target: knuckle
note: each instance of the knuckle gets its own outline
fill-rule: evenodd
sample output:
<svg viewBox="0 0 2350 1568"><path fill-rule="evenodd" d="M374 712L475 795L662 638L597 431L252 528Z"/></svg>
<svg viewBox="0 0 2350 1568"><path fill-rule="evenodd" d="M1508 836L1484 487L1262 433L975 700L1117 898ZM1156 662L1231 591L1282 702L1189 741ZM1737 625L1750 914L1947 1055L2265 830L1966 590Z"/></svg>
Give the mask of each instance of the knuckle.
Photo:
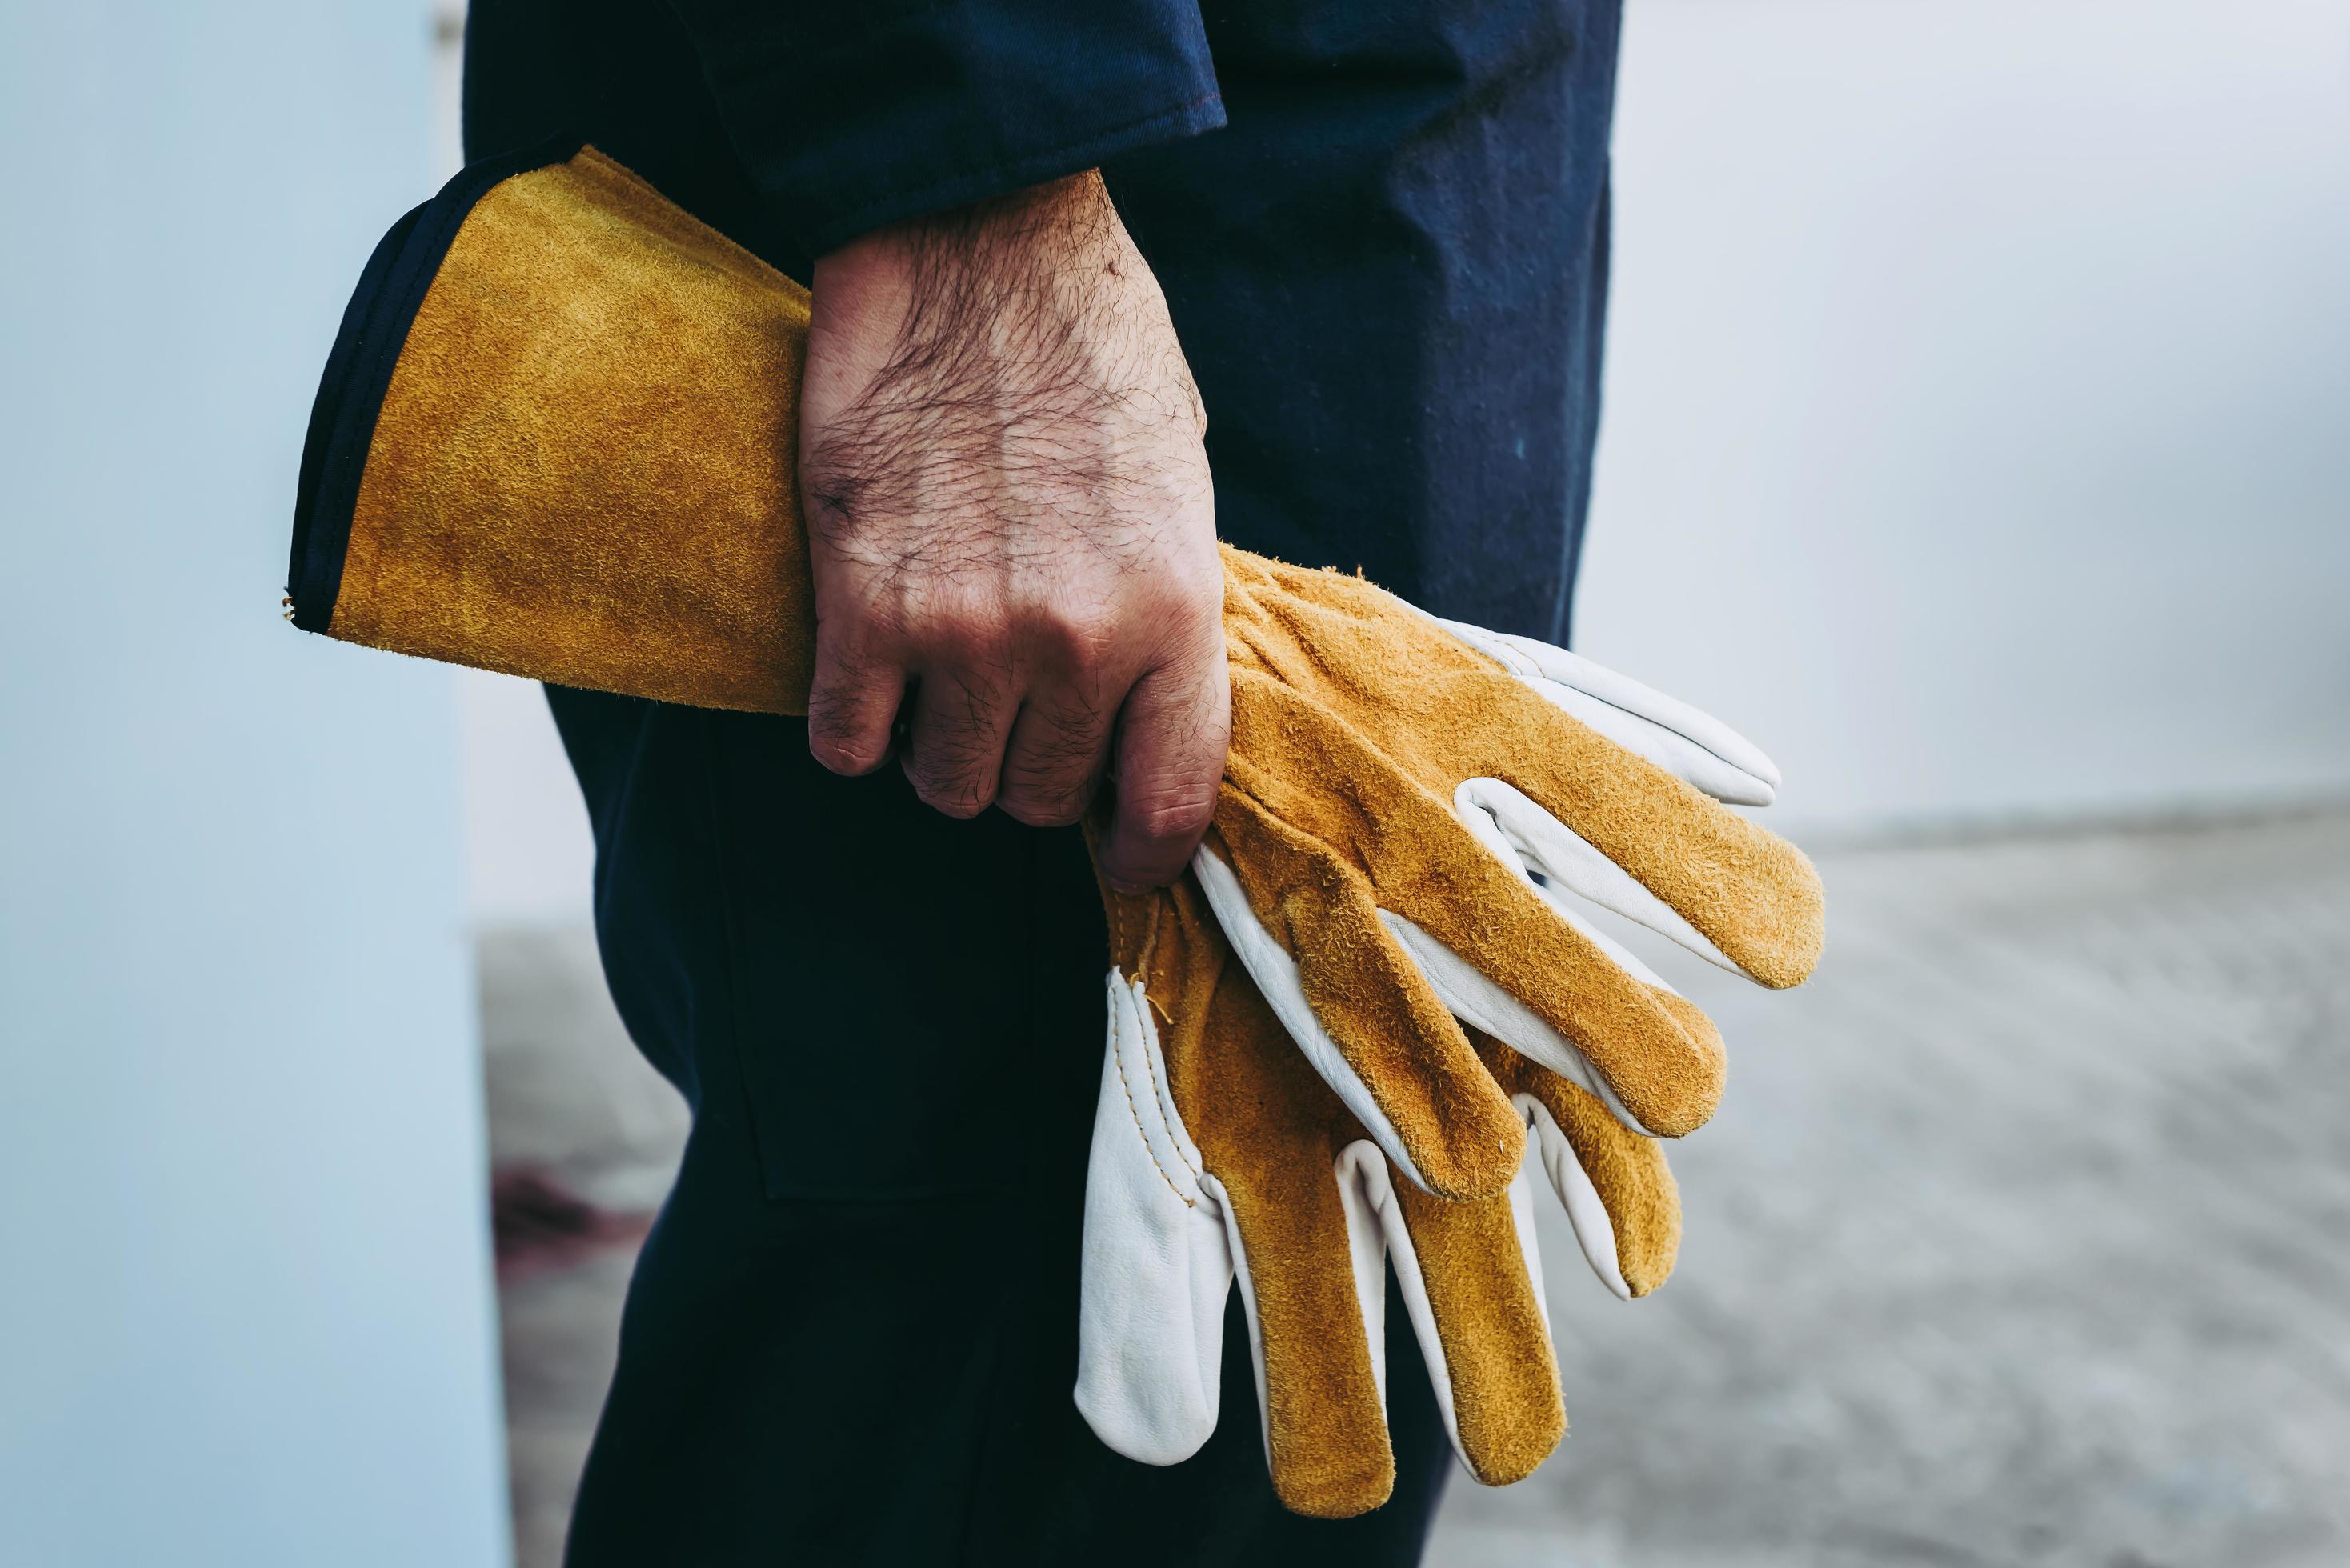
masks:
<svg viewBox="0 0 2350 1568"><path fill-rule="evenodd" d="M815 759L830 772L856 776L871 772L884 761L889 749L887 730L863 722L858 716L829 708L818 708L812 702L809 719L809 751Z"/></svg>
<svg viewBox="0 0 2350 1568"><path fill-rule="evenodd" d="M961 668L928 675L921 683L918 726L929 742L918 748L937 774L975 772L1000 755L995 741L997 722L1009 703L1010 694L987 671Z"/></svg>
<svg viewBox="0 0 2350 1568"><path fill-rule="evenodd" d="M964 819L977 816L997 799L1001 781L993 755L985 753L984 742L976 732L934 720L917 732L913 752L904 768L919 801L950 817Z"/></svg>
<svg viewBox="0 0 2350 1568"><path fill-rule="evenodd" d="M1186 575L1180 585L1180 602L1184 612L1186 628L1198 636L1221 638L1224 600L1224 582L1220 561L1211 556L1203 562L1200 570Z"/></svg>
<svg viewBox="0 0 2350 1568"><path fill-rule="evenodd" d="M873 772L885 759L887 750L878 745L828 742L812 734L810 751L815 759L830 772L849 776L859 776Z"/></svg>
<svg viewBox="0 0 2350 1568"><path fill-rule="evenodd" d="M1099 671L1113 664L1125 639L1125 627L1120 618L1107 606L1088 605L1059 611L1042 626L1040 632L1058 668L1082 673Z"/></svg>
<svg viewBox="0 0 2350 1568"><path fill-rule="evenodd" d="M1027 826L1041 827L1059 827L1071 826L1083 819L1090 794L1090 790L1007 788L996 802L1003 812Z"/></svg>
<svg viewBox="0 0 2350 1568"><path fill-rule="evenodd" d="M906 607L901 615L906 635L932 661L992 667L1001 663L1001 650L1006 639L1001 607L957 595L931 597Z"/></svg>
<svg viewBox="0 0 2350 1568"><path fill-rule="evenodd" d="M980 815L993 802L994 793L992 785L967 777L945 782L933 782L919 777L912 780L916 796L924 805L951 818L968 820Z"/></svg>
<svg viewBox="0 0 2350 1568"><path fill-rule="evenodd" d="M902 610L889 599L872 596L845 597L845 602L818 602L818 638L844 666L855 668L887 659L903 637Z"/></svg>
<svg viewBox="0 0 2350 1568"><path fill-rule="evenodd" d="M1204 832L1213 817L1213 798L1203 794L1145 795L1124 803L1121 815L1145 840L1157 843L1181 842Z"/></svg>
<svg viewBox="0 0 2350 1568"><path fill-rule="evenodd" d="M932 660L986 662L997 640L996 630L986 617L963 607L934 608L913 618L913 638Z"/></svg>

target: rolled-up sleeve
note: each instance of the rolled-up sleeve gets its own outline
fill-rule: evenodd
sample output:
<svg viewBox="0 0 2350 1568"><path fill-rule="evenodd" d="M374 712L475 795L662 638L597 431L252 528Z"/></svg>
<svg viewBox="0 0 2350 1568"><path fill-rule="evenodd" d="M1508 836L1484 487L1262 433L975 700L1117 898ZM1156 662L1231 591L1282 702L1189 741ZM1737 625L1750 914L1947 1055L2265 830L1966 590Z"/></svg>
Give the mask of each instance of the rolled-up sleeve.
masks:
<svg viewBox="0 0 2350 1568"><path fill-rule="evenodd" d="M672 0L693 41L731 140L760 188L814 254L889 222L943 210L1092 167L1118 153L1218 128L1225 120L1197 0L889 0L815 5L804 0Z"/></svg>

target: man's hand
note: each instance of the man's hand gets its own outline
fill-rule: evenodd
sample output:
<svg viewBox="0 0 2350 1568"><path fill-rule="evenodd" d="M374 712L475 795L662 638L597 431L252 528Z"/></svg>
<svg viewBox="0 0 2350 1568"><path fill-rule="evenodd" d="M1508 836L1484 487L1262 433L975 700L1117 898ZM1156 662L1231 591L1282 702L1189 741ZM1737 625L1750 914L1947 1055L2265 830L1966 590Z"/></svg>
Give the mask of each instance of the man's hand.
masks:
<svg viewBox="0 0 2350 1568"><path fill-rule="evenodd" d="M809 740L816 760L839 774L866 774L883 763L904 709L904 768L923 801L954 816L973 816L992 803L1031 825L1066 825L1080 818L1115 746L1116 813L1097 851L1104 876L1132 890L1180 876L1211 817L1228 740L1230 695L1221 626L1222 588L1200 400L1154 280L1093 173L865 236L818 260L802 407L800 473L818 618Z"/></svg>

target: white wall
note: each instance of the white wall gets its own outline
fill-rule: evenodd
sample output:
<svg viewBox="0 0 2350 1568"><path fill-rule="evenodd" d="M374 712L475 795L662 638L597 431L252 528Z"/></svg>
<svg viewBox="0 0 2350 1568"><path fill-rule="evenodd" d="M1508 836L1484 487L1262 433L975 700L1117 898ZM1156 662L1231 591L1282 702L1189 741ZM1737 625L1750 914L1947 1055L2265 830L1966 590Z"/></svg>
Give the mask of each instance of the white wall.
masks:
<svg viewBox="0 0 2350 1568"><path fill-rule="evenodd" d="M2220 802L2350 789L2350 6L2311 0L1886 4L1879 0L1631 0L1617 139L1618 249L1605 423L1578 640L1587 651L1711 707L1762 741L1786 771L1788 820L1871 820Z"/></svg>
<svg viewBox="0 0 2350 1568"><path fill-rule="evenodd" d="M414 0L326 6L276 0L231 7L92 1L0 9L0 162L10 213L0 265L0 1563L48 1565L494 1565L506 1557L478 1072L462 897L452 684L446 672L305 638L278 618L296 465L311 395L347 292L381 229L429 189L427 16Z"/></svg>
<svg viewBox="0 0 2350 1568"><path fill-rule="evenodd" d="M2350 5L2333 0L1629 0L1617 144L1617 254L1604 428L1577 639L1586 651L1711 708L1767 746L1789 775L1779 821L1798 828L2262 802L2350 789ZM585 909L587 830L539 703L485 676L467 687L470 861L478 911L525 919Z"/></svg>

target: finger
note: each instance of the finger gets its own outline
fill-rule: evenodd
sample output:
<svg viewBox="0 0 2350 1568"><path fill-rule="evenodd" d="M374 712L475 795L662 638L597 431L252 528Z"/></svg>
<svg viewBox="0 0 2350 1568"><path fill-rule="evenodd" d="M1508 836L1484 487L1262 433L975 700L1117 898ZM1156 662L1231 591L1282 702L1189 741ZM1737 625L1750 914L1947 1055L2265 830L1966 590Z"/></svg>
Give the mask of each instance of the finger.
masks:
<svg viewBox="0 0 2350 1568"><path fill-rule="evenodd" d="M889 756L893 726L905 694L906 674L901 663L840 629L837 620L824 620L818 624L808 708L809 747L816 762L834 773L855 776L873 772Z"/></svg>
<svg viewBox="0 0 2350 1568"><path fill-rule="evenodd" d="M1167 1072L1149 998L1141 983L1113 971L1109 976L1107 1039L1086 1189L1076 1403L1091 1428L1112 1450L1141 1462L1166 1466L1191 1458L1217 1426L1224 1312L1235 1274L1222 1206L1201 1185L1202 1160L1166 1092Z"/></svg>
<svg viewBox="0 0 2350 1568"><path fill-rule="evenodd" d="M915 691L903 758L904 770L922 803L951 817L967 818L977 815L997 798L1005 743L1015 711L1010 696L991 672L967 665L938 671L925 670Z"/></svg>
<svg viewBox="0 0 2350 1568"><path fill-rule="evenodd" d="M1643 1125L1622 1103L1612 1085L1576 1044L1534 1010L1408 919L1381 909L1380 919L1409 955L1451 1013L1476 1036L1477 1031L1502 1040L1523 1058L1567 1079L1599 1098L1627 1127L1641 1131ZM1619 949L1609 950L1610 958L1637 966L1638 961ZM1586 931L1596 943L1607 940L1596 932Z"/></svg>
<svg viewBox="0 0 2350 1568"><path fill-rule="evenodd" d="M1682 1223L1678 1189L1660 1142L1627 1129L1596 1097L1561 1077L1517 1059L1498 1041L1481 1037L1479 1050L1529 1119L1534 1145L1592 1270L1613 1293L1627 1300L1647 1294L1669 1279L1677 1259Z"/></svg>
<svg viewBox="0 0 2350 1568"><path fill-rule="evenodd" d="M1580 1076L1571 1065L1541 1050L1554 1031L1604 1081L1611 1099L1641 1128L1659 1136L1680 1137L1704 1124L1720 1103L1727 1064L1720 1033L1700 1009L1617 961L1623 950L1603 945L1596 933L1564 917L1523 876L1461 832L1467 851L1453 846L1440 876L1416 875L1408 867L1381 877L1381 895L1414 930L1403 931L1449 951L1460 964L1523 1005L1523 1014L1487 1014L1483 1020L1501 1038L1569 1076ZM1518 1025L1525 1012L1548 1027L1536 1036Z"/></svg>
<svg viewBox="0 0 2350 1568"><path fill-rule="evenodd" d="M1378 915L1399 915L1532 1011L1592 1064L1641 1127L1675 1137L1703 1124L1718 1103L1724 1075L1720 1038L1698 1009L1644 984L1536 892L1518 861L1487 850L1445 801L1403 773L1393 759L1346 732L1319 726L1320 753L1305 763L1281 755L1289 734L1307 728L1295 697L1262 677L1235 675L1235 744L1217 822L1256 912L1296 955L1315 1012L1375 1092L1430 1189L1445 1196L1482 1196L1503 1189L1516 1172L1524 1130L1517 1115L1498 1116L1503 1102L1425 972ZM1444 1096L1424 1109L1409 1099L1414 1087ZM1471 1103L1482 1106L1472 1125L1461 1113ZM1506 1119L1512 1134L1497 1138L1491 1127ZM1286 825L1312 821L1317 838ZM1357 1015L1345 1031L1335 1021L1345 1012ZM1448 1174L1464 1186L1447 1192Z"/></svg>
<svg viewBox="0 0 2350 1568"><path fill-rule="evenodd" d="M1164 885L1180 876L1212 817L1231 732L1231 691L1220 635L1211 648L1147 674L1128 691L1118 715L1116 753L1117 801L1109 829L1097 857L1103 876L1128 889Z"/></svg>
<svg viewBox="0 0 2350 1568"><path fill-rule="evenodd" d="M1440 620L1440 625L1492 659L1553 704L1590 727L1718 799L1733 805L1770 805L1782 781L1771 759L1744 737L1701 711L1563 649L1523 636L1492 632L1463 623Z"/></svg>
<svg viewBox="0 0 2350 1568"><path fill-rule="evenodd" d="M1228 784L1221 796L1216 838L1199 862L1201 884L1229 940L1307 1059L1411 1180L1443 1197L1471 1198L1500 1192L1514 1178L1523 1153L1524 1126L1475 1054L1451 1012L1382 922L1367 882L1340 866L1329 847L1288 826L1245 793ZM1228 857L1211 867L1218 847Z"/></svg>
<svg viewBox="0 0 2350 1568"><path fill-rule="evenodd" d="M1387 1179L1385 1165L1357 1158L1353 1167L1361 1200L1377 1210L1404 1301L1418 1334L1446 1424L1462 1460L1481 1482L1496 1487L1524 1479L1555 1449L1566 1428L1556 1363L1541 1294L1528 1181L1523 1170L1507 1192L1466 1202L1445 1201Z"/></svg>
<svg viewBox="0 0 2350 1568"><path fill-rule="evenodd" d="M1750 978L1776 989L1806 978L1818 959L1823 935L1823 898L1817 874L1801 852L1667 771L1572 718L1505 670L1461 672L1451 680L1438 754L1416 760L1461 783L1486 777L1513 787L1638 884Z"/></svg>
<svg viewBox="0 0 2350 1568"><path fill-rule="evenodd" d="M1573 830L1513 785L1500 779L1478 778L1464 782L1455 794L1455 811L1474 836L1505 863L1520 866L1534 887L1569 919L1569 895L1612 911L1673 940L1688 950L1735 973L1747 972L1701 931Z"/></svg>
<svg viewBox="0 0 2350 1568"><path fill-rule="evenodd" d="M1392 1491L1395 1469L1383 1402L1384 1268L1378 1237L1350 1232L1324 1126L1344 1116L1284 1044L1281 1027L1253 989L1243 982L1217 986L1202 1032L1213 1079L1223 1091L1211 1173L1202 1182L1222 1206L1251 1334L1269 1464L1275 1493L1289 1511L1314 1517L1351 1518L1382 1503Z"/></svg>
<svg viewBox="0 0 2350 1568"><path fill-rule="evenodd" d="M1112 714L1081 690L1066 688L1047 693L1032 692L1014 720L1004 753L997 806L1017 820L1036 826L1062 826L1080 820L1106 764Z"/></svg>
<svg viewBox="0 0 2350 1568"><path fill-rule="evenodd" d="M1413 1182L1427 1188L1431 1179L1419 1168L1413 1150L1389 1118L1381 1097L1375 1094L1316 1014L1304 986L1296 961L1258 918L1212 834L1193 858L1193 875L1232 951L1301 1055L1347 1109Z"/></svg>
<svg viewBox="0 0 2350 1568"><path fill-rule="evenodd" d="M1672 912L1731 965L1761 983L1778 989L1800 982L1817 962L1824 935L1824 898L1817 874L1801 851L1661 769L1575 722L1506 677L1498 677L1481 704L1475 774L1505 783ZM1517 732L1507 743L1492 732L1496 725Z"/></svg>

